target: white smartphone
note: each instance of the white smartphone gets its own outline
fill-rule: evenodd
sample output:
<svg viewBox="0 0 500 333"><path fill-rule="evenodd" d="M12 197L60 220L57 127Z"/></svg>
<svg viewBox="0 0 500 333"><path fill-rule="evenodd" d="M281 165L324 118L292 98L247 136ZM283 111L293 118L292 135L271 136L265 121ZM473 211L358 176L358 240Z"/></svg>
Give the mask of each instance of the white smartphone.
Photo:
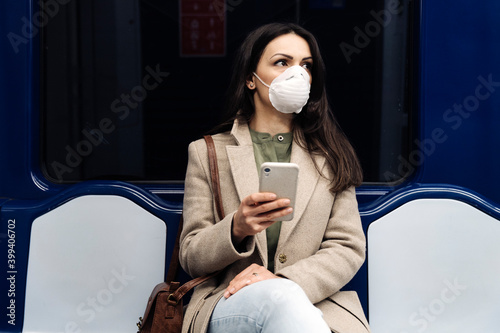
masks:
<svg viewBox="0 0 500 333"><path fill-rule="evenodd" d="M294 163L270 162L266 162L261 165L259 191L262 192L271 192L276 194L278 198L288 198L290 201L290 207L295 208L295 203L298 179L299 171L298 165ZM276 219L280 221L288 221L293 219L294 211L292 213Z"/></svg>

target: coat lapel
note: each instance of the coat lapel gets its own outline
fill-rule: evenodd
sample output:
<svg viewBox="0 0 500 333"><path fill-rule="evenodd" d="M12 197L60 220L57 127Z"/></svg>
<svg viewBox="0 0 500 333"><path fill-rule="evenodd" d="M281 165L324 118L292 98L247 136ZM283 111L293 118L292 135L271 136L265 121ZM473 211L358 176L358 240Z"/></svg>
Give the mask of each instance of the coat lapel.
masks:
<svg viewBox="0 0 500 333"><path fill-rule="evenodd" d="M239 124L236 119L231 132L238 144L234 146L226 146L226 150L234 182L240 201L241 201L250 194L258 192L259 188L259 177L256 165L251 137L247 124ZM264 266L267 267L267 241L265 231L256 235L256 242L259 253Z"/></svg>
<svg viewBox="0 0 500 333"><path fill-rule="evenodd" d="M293 220L281 222L282 223L278 248L285 242L301 218L308 205L309 201L313 194L320 176L316 169L316 167L308 152L303 149L294 140L292 147L291 162L299 165L299 177L298 181L294 215ZM325 161L324 157L316 157L316 162L320 171L323 167Z"/></svg>
<svg viewBox="0 0 500 333"><path fill-rule="evenodd" d="M254 155L253 146L249 130L246 124L239 125L237 119L231 132L236 140L237 144L233 146L226 146L226 150L232 174L240 201L247 196L258 191L259 178Z"/></svg>

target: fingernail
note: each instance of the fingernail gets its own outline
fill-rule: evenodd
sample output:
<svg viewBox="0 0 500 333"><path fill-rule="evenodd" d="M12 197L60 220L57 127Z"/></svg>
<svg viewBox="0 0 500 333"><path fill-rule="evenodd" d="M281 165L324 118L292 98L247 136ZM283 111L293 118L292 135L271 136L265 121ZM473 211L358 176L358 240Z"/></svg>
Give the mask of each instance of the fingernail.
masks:
<svg viewBox="0 0 500 333"><path fill-rule="evenodd" d="M286 199L283 201L284 205L289 205L290 204L290 200L288 199Z"/></svg>

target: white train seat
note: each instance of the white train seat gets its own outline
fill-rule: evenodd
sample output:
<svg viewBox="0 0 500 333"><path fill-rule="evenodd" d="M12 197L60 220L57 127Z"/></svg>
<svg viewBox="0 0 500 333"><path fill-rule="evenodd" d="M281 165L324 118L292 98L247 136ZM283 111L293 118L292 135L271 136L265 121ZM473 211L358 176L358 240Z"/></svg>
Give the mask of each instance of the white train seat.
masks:
<svg viewBox="0 0 500 333"><path fill-rule="evenodd" d="M154 286L163 280L165 271L166 233L166 223L127 198L114 195L85 195L73 199L38 217L33 221L30 239L23 332L137 332L136 323L144 311L149 294Z"/></svg>
<svg viewBox="0 0 500 333"><path fill-rule="evenodd" d="M372 223L368 230L368 278L369 320L373 333L414 333L473 332L490 333L497 332L500 325L500 286L499 282L500 270L500 221L467 203L450 199L418 199L406 203Z"/></svg>

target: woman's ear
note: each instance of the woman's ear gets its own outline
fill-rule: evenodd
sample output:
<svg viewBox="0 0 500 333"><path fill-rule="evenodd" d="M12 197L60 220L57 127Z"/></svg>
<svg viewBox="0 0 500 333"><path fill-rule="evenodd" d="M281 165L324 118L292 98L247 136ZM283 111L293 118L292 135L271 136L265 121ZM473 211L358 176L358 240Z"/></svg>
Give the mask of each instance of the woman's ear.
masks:
<svg viewBox="0 0 500 333"><path fill-rule="evenodd" d="M246 85L250 90L254 90L256 86L255 87L255 83L252 77L252 80L248 80L246 81Z"/></svg>

